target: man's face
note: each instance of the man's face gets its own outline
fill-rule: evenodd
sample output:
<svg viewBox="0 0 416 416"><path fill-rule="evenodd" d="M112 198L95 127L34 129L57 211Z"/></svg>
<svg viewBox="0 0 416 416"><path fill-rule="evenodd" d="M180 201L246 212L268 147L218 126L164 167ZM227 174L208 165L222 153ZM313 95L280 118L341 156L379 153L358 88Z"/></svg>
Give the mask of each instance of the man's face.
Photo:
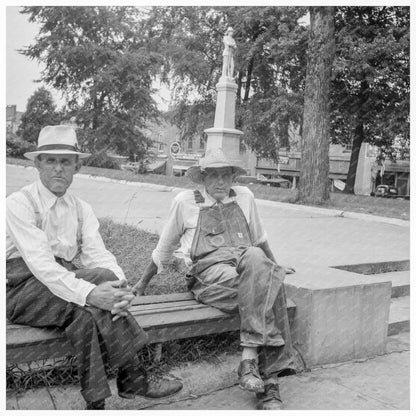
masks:
<svg viewBox="0 0 416 416"><path fill-rule="evenodd" d="M35 160L35 165L39 172L40 179L43 185L52 193L59 197L64 195L67 189L71 184L73 179L73 175L79 171L80 165L78 162L78 157L75 155L42 154L37 158Z"/></svg>
<svg viewBox="0 0 416 416"><path fill-rule="evenodd" d="M206 173L204 178L204 182L205 188L208 194L218 201L222 200L229 195L230 190L232 182L232 167L225 167L223 168L210 168L206 169Z"/></svg>

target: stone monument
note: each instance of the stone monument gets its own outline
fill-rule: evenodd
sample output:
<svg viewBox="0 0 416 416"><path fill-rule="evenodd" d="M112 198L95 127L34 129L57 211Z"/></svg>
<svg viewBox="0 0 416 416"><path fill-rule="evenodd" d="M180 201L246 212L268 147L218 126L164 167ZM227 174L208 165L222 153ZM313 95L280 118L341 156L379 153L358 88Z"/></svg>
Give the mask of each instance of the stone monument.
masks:
<svg viewBox="0 0 416 416"><path fill-rule="evenodd" d="M233 38L233 29L229 27L223 39L224 46L223 57L222 74L216 87L217 91L217 96L214 127L204 130L208 134L206 151L211 148L222 148L229 159L235 163L242 165L239 154L240 144L240 137L243 133L242 131L235 129L235 106L237 85L234 81L234 56L236 48L236 44Z"/></svg>

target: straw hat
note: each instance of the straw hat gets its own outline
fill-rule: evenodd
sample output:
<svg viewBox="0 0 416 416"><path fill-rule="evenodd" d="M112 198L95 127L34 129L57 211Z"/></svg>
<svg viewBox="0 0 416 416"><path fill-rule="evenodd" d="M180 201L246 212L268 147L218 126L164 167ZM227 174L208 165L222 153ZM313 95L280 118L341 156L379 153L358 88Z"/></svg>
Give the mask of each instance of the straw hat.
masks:
<svg viewBox="0 0 416 416"><path fill-rule="evenodd" d="M202 183L204 178L204 174L207 169L211 169L228 167L232 168L233 179L238 176L247 174L245 170L239 166L230 162L226 157L223 152L222 148L217 148L215 149L209 149L206 154L205 157L200 159L198 165L191 166L187 171L186 174L193 182L198 183Z"/></svg>
<svg viewBox="0 0 416 416"><path fill-rule="evenodd" d="M78 146L75 129L68 125L58 125L54 126L46 126L40 131L38 139L38 146L36 151L24 153L24 156L32 161L40 154L69 154L78 155L81 159L89 157L91 153L82 153L78 150Z"/></svg>

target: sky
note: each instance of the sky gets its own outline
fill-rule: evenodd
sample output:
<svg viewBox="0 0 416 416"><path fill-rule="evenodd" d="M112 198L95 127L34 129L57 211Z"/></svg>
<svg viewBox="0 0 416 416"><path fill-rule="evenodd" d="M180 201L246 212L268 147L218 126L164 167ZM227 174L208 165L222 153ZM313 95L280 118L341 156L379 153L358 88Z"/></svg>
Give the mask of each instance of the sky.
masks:
<svg viewBox="0 0 416 416"><path fill-rule="evenodd" d="M6 54L6 105L16 105L18 111L24 111L26 107L27 99L42 85L33 81L40 78L41 66L19 53L18 50L32 43L37 33L37 25L28 22L27 15L23 15L18 12L20 8L15 6L11 7L6 7L6 46L5 50Z"/></svg>
<svg viewBox="0 0 416 416"><path fill-rule="evenodd" d="M52 93L54 100L58 107L62 105L63 101L60 93L41 83L36 82L41 76L42 66L17 51L33 43L38 31L38 25L28 21L28 15L19 13L21 7L15 6L7 6L5 14L6 22L6 45L5 49L6 61L6 105L17 105L17 111L25 111L27 102L31 95L40 87L44 86ZM156 82L154 87L159 89L160 92L153 97L157 103L160 110L166 110L169 102L169 92L164 88L160 89Z"/></svg>

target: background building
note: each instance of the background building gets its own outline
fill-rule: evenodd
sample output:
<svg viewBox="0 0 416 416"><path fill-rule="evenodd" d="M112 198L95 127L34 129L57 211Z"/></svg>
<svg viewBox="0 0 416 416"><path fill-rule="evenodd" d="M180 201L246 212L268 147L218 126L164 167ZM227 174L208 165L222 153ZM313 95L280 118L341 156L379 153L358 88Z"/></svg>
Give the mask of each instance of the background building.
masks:
<svg viewBox="0 0 416 416"><path fill-rule="evenodd" d="M7 105L6 108L6 128L7 132L12 133L16 133L16 132L21 121L21 119L23 112L18 112L16 109L16 105Z"/></svg>

